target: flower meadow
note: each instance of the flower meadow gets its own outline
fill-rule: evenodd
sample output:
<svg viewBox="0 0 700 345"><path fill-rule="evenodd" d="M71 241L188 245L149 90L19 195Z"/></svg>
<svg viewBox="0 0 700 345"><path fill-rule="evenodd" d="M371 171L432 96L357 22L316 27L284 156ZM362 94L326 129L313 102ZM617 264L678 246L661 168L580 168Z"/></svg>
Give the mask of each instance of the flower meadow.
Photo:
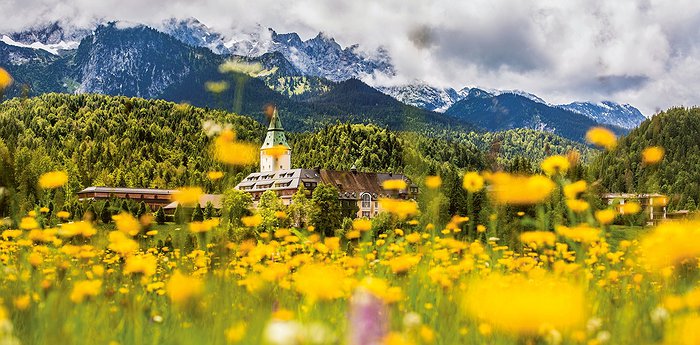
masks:
<svg viewBox="0 0 700 345"><path fill-rule="evenodd" d="M700 344L700 289L698 285L700 221L688 220L662 223L635 236L618 237L613 221L642 212L641 205L631 202L619 206L596 207L590 198L590 183L566 179L566 172L577 163L575 155L549 157L540 164L542 174L521 175L503 172L467 171L461 177L471 212L453 215L447 224L435 223L434 206L443 198L441 176L423 176L420 200L379 199L387 228L374 219L354 219L347 230L329 235L312 227L264 227L264 217L256 209L238 219L247 236L231 236L231 219L213 218L181 224L156 225L150 212L135 218L131 213L112 214L112 222L97 222L89 212L83 220L73 222L68 211L56 212L40 205L0 227L0 344L348 344L352 345L379 344ZM233 169L256 162L259 149L237 139L234 132L224 128L213 141L211 151L217 160ZM49 194L65 186L69 178L67 171L48 171L37 180L38 188ZM593 128L586 139L607 150L615 147L616 137L605 128ZM196 186L182 186L172 199L184 205L196 204L204 190ZM650 146L639 160L648 167L661 163L664 148ZM489 204L487 221L480 223L471 203L483 195ZM404 180L387 180L384 189L406 189ZM219 181L228 171L210 171L207 178ZM282 221L290 216L283 207L272 215Z"/></svg>

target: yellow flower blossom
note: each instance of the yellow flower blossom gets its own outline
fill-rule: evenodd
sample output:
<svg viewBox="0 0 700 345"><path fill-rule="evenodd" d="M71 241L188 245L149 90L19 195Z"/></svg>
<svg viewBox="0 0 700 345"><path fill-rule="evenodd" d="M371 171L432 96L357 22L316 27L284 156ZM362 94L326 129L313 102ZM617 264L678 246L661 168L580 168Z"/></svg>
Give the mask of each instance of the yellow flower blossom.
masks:
<svg viewBox="0 0 700 345"><path fill-rule="evenodd" d="M70 300L75 303L79 303L83 302L86 298L98 296L101 290L102 281L98 280L82 280L76 282L70 295Z"/></svg>
<svg viewBox="0 0 700 345"><path fill-rule="evenodd" d="M415 201L409 200L390 199L386 198L379 198L379 205L381 210L394 214L400 218L398 219L404 219L407 217L415 215L418 213L418 205Z"/></svg>
<svg viewBox="0 0 700 345"><path fill-rule="evenodd" d="M246 333L247 327L246 323L242 322L238 322L237 324L225 330L225 336L227 343L231 344L235 344L239 342L244 338Z"/></svg>
<svg viewBox="0 0 700 345"><path fill-rule="evenodd" d="M563 192L566 198L569 199L574 199L578 198L579 194L585 192L587 188L587 184L585 180L581 180L576 182L568 184L563 187Z"/></svg>
<svg viewBox="0 0 700 345"><path fill-rule="evenodd" d="M585 211L589 209L589 203L583 200L575 199L567 199L566 202L567 207L572 211L576 213L580 213Z"/></svg>
<svg viewBox="0 0 700 345"><path fill-rule="evenodd" d="M570 162L566 157L559 155L554 155L556 156L551 156L542 161L541 165L542 171L544 171L546 175L551 176L559 174L566 174L570 166Z"/></svg>
<svg viewBox="0 0 700 345"><path fill-rule="evenodd" d="M586 224L581 224L574 227L558 226L556 228L556 232L562 236L577 242L588 243L594 242L600 240L600 234L601 230L597 228L592 227Z"/></svg>
<svg viewBox="0 0 700 345"><path fill-rule="evenodd" d="M61 219L68 219L70 217L70 213L66 211L60 211L56 213L56 216Z"/></svg>
<svg viewBox="0 0 700 345"><path fill-rule="evenodd" d="M243 166L255 163L258 158L259 152L258 148L251 144L236 141L235 133L230 130L225 130L214 140L214 155L217 160L225 164Z"/></svg>
<svg viewBox="0 0 700 345"><path fill-rule="evenodd" d="M118 215L111 216L115 222L117 230L122 232L131 236L135 236L139 233L141 229L141 225L139 221L130 214L125 212L123 212Z"/></svg>
<svg viewBox="0 0 700 345"><path fill-rule="evenodd" d="M109 233L109 243L108 248L113 251L123 256L127 256L135 252L139 249L139 244L127 236L124 232L117 231L113 231Z"/></svg>
<svg viewBox="0 0 700 345"><path fill-rule="evenodd" d="M31 301L31 297L29 294L25 294L17 297L13 299L13 304L16 309L21 310L26 310L30 305Z"/></svg>
<svg viewBox="0 0 700 345"><path fill-rule="evenodd" d="M35 229L39 228L39 225L35 218L31 217L23 217L20 222L20 226L19 224L20 229L29 230Z"/></svg>
<svg viewBox="0 0 700 345"><path fill-rule="evenodd" d="M616 211L612 209L605 209L603 210L599 210L595 211L595 217L598 222L603 225L606 225L612 223L617 215Z"/></svg>
<svg viewBox="0 0 700 345"><path fill-rule="evenodd" d="M542 175L524 176L513 175L500 172L490 175L491 191L491 195L497 203L506 204L534 204L542 202L548 198L556 185L550 179Z"/></svg>
<svg viewBox="0 0 700 345"><path fill-rule="evenodd" d="M220 222L219 218L213 218L211 219L206 220L199 222L193 222L189 223L189 228L190 232L195 233L201 233L208 232L218 226Z"/></svg>
<svg viewBox="0 0 700 345"><path fill-rule="evenodd" d="M213 181L219 180L219 179L223 178L224 174L224 172L220 171L209 171L207 174L207 178Z"/></svg>
<svg viewBox="0 0 700 345"><path fill-rule="evenodd" d="M670 222L662 223L646 236L642 240L640 247L645 259L653 268L658 269L679 264L687 260L694 259L700 256L700 242L696 240L700 237L700 221L684 221L682 222Z"/></svg>
<svg viewBox="0 0 700 345"><path fill-rule="evenodd" d="M521 233L520 237L520 241L524 244L535 244L535 247L540 246L546 245L550 246L554 246L555 241L556 237L555 233L548 231L529 231Z"/></svg>
<svg viewBox="0 0 700 345"><path fill-rule="evenodd" d="M409 255L403 255L392 259L387 262L387 264L391 269L393 273L398 274L407 272L410 269L415 266L419 263L421 259L419 256Z"/></svg>
<svg viewBox="0 0 700 345"><path fill-rule="evenodd" d="M218 94L219 93L221 93L225 91L229 88L229 83L225 81L208 81L206 82L205 83L205 87L207 91Z"/></svg>
<svg viewBox="0 0 700 345"><path fill-rule="evenodd" d="M308 264L301 267L294 275L294 289L308 298L312 301L321 300L329 300L341 298L347 294L347 278L343 270L333 265L313 264Z"/></svg>
<svg viewBox="0 0 700 345"><path fill-rule="evenodd" d="M0 67L0 92L9 87L13 83L13 79L9 73L4 69Z"/></svg>
<svg viewBox="0 0 700 345"><path fill-rule="evenodd" d="M125 275L136 273L140 273L147 277L153 276L156 272L157 262L156 258L153 255L147 254L145 255L134 255L127 258L123 271Z"/></svg>
<svg viewBox="0 0 700 345"><path fill-rule="evenodd" d="M608 150L612 150L616 147L617 141L616 135L608 129L603 127L595 127L588 130L586 134L586 138L588 142L593 144L604 148Z"/></svg>
<svg viewBox="0 0 700 345"><path fill-rule="evenodd" d="M288 153L289 149L289 148L283 145L276 145L271 147L270 147L263 150L265 154L269 155L273 157L278 158Z"/></svg>
<svg viewBox="0 0 700 345"><path fill-rule="evenodd" d="M392 180L387 180L382 183L382 187L386 190L404 190L407 188L407 184L405 180L399 179L390 179Z"/></svg>
<svg viewBox="0 0 700 345"><path fill-rule="evenodd" d="M636 214L640 212L641 210L641 206L638 202L627 202L619 206L620 214L626 215L624 214Z"/></svg>
<svg viewBox="0 0 700 345"><path fill-rule="evenodd" d="M442 184L442 180L440 176L427 176L425 179L425 184L427 188L431 189L435 189L439 188Z"/></svg>
<svg viewBox="0 0 700 345"><path fill-rule="evenodd" d="M249 216L245 216L241 218L241 221L245 227L255 227L259 226L262 222L262 216L258 214L254 214L256 215Z"/></svg>
<svg viewBox="0 0 700 345"><path fill-rule="evenodd" d="M365 218L358 218L353 220L352 226L354 230L356 230L360 232L365 232L371 230L372 224L370 220Z"/></svg>
<svg viewBox="0 0 700 345"><path fill-rule="evenodd" d="M475 193L483 189L484 183L484 178L476 172L467 172L463 177L463 188L469 192Z"/></svg>
<svg viewBox="0 0 700 345"><path fill-rule="evenodd" d="M467 313L503 331L526 335L535 335L545 326L561 330L572 329L582 324L586 319L584 290L576 285L549 277L540 277L536 279L530 279L518 276L506 276L494 275L472 283L468 288L464 305Z"/></svg>
<svg viewBox="0 0 700 345"><path fill-rule="evenodd" d="M187 206L192 206L198 204L199 200L203 193L202 188L198 187L184 187L179 189L171 195L171 199L176 202L182 205Z"/></svg>
<svg viewBox="0 0 700 345"><path fill-rule="evenodd" d="M166 285L166 291L170 299L173 303L183 305L193 298L198 296L202 293L203 287L202 281L196 278L184 275L177 270L169 279Z"/></svg>
<svg viewBox="0 0 700 345"><path fill-rule="evenodd" d="M60 171L55 171L42 174L39 179L39 186L44 189L53 189L58 188L66 184L68 180L68 176L66 172Z"/></svg>
<svg viewBox="0 0 700 345"><path fill-rule="evenodd" d="M659 163L663 159L665 151L662 147L656 146L646 147L642 152L642 161L646 164L651 165Z"/></svg>

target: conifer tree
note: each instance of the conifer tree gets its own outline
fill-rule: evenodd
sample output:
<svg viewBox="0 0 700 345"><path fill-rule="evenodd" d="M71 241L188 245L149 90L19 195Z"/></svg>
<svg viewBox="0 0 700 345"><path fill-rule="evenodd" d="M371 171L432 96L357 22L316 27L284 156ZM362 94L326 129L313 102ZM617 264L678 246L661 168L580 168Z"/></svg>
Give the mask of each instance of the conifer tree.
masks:
<svg viewBox="0 0 700 345"><path fill-rule="evenodd" d="M193 213L192 216L192 221L199 222L203 221L204 219L204 214L202 209L199 203L197 203Z"/></svg>
<svg viewBox="0 0 700 345"><path fill-rule="evenodd" d="M112 218L112 212L110 208L111 206L109 201L106 201L101 211L100 215L100 219L104 224L108 224L111 222Z"/></svg>
<svg viewBox="0 0 700 345"><path fill-rule="evenodd" d="M157 224L162 225L166 223L166 217L164 211L162 207L159 207L155 214L155 219Z"/></svg>

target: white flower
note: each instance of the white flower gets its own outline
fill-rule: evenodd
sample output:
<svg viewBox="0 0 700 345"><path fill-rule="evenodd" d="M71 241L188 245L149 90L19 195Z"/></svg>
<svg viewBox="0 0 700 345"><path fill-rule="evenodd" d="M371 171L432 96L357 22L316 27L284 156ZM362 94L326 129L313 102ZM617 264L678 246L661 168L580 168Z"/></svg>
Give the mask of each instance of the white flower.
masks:
<svg viewBox="0 0 700 345"><path fill-rule="evenodd" d="M264 332L264 337L267 343L274 345L295 345L300 343L300 338L302 330L302 326L298 322L292 321L271 320L268 324Z"/></svg>
<svg viewBox="0 0 700 345"><path fill-rule="evenodd" d="M405 328L414 328L419 326L423 323L422 322L421 316L417 313L413 312L406 313L403 319L403 324Z"/></svg>

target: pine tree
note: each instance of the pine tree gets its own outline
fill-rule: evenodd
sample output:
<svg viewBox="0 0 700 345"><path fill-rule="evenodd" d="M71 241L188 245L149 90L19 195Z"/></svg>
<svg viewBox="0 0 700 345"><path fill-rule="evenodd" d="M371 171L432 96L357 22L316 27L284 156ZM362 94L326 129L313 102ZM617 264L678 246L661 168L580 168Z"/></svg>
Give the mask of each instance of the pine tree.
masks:
<svg viewBox="0 0 700 345"><path fill-rule="evenodd" d="M192 216L192 221L199 222L203 221L204 219L204 214L202 209L199 203L197 203L193 213Z"/></svg>
<svg viewBox="0 0 700 345"><path fill-rule="evenodd" d="M162 225L166 223L166 217L164 211L162 207L159 207L155 214L155 219L157 224Z"/></svg>
<svg viewBox="0 0 700 345"><path fill-rule="evenodd" d="M141 201L140 205L139 203L139 206L137 214L137 218L141 218L143 216L148 212L147 207L144 201Z"/></svg>
<svg viewBox="0 0 700 345"><path fill-rule="evenodd" d="M183 224L184 222L184 211L181 205L181 204L178 203L174 215L174 222L177 224Z"/></svg>
<svg viewBox="0 0 700 345"><path fill-rule="evenodd" d="M101 211L100 215L100 219L104 224L108 224L111 222L112 218L112 212L110 208L111 206L109 201L106 201Z"/></svg>
<svg viewBox="0 0 700 345"><path fill-rule="evenodd" d="M314 190L312 196L312 204L313 210L310 219L311 223L316 227L317 231L324 233L327 236L333 236L336 229L340 228L342 219L338 191L334 186L323 184L319 184Z"/></svg>
<svg viewBox="0 0 700 345"><path fill-rule="evenodd" d="M210 219L214 217L215 216L215 212L213 204L209 201L208 201L205 208L204 213L204 218L206 219Z"/></svg>
<svg viewBox="0 0 700 345"><path fill-rule="evenodd" d="M128 204L126 200L123 200L121 204L120 209L122 213L130 213L130 210Z"/></svg>

